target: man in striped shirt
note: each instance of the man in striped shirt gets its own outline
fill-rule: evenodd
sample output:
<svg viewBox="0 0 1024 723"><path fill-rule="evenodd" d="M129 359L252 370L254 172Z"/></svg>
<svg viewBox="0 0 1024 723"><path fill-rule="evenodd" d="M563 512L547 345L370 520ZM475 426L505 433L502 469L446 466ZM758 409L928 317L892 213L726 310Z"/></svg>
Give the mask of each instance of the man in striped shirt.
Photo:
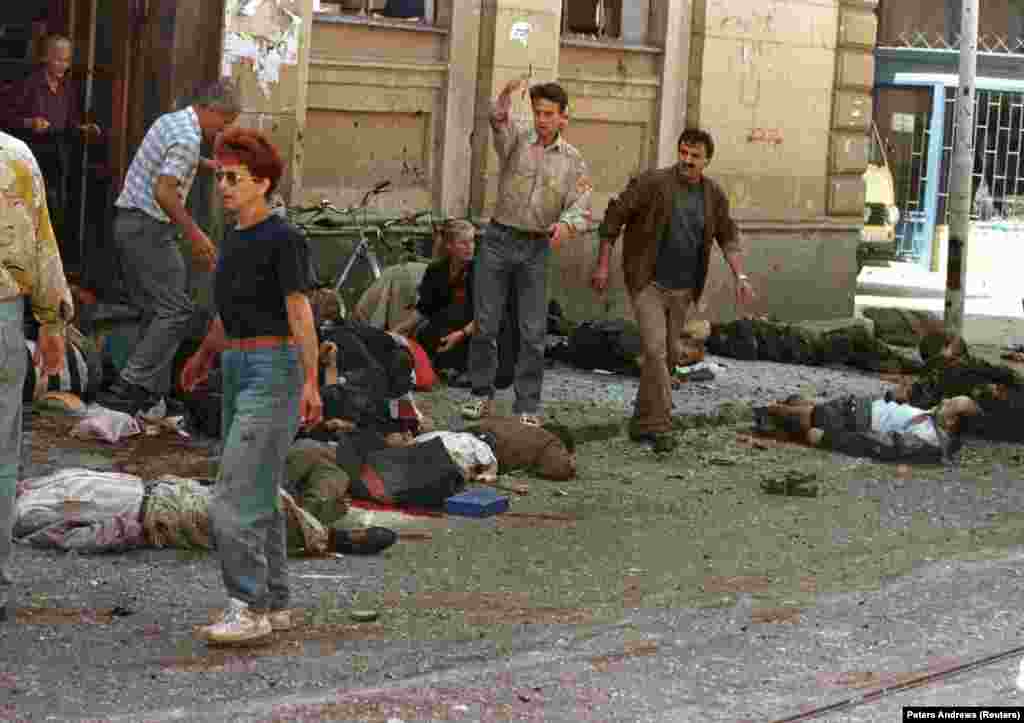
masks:
<svg viewBox="0 0 1024 723"><path fill-rule="evenodd" d="M200 150L203 137L212 142L219 132L236 120L241 110L236 88L226 81L218 81L203 91L193 106L160 116L150 127L129 168L121 194L117 200L114 235L130 300L143 311L143 329L139 342L117 380L98 400L102 405L132 413L154 406L170 389L171 368L178 348L186 335L195 310L188 292L186 266L176 238L180 232L190 244L194 261L201 270L213 271L216 258L216 248L184 206L201 161Z"/></svg>

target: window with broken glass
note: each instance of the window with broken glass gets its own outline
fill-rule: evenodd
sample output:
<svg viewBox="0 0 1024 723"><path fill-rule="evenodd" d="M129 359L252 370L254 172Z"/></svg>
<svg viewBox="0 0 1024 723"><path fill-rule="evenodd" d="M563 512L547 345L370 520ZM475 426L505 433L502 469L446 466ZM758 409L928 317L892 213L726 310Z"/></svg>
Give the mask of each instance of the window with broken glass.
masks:
<svg viewBox="0 0 1024 723"><path fill-rule="evenodd" d="M438 0L337 0L331 1L315 0L314 13L319 17L332 17L371 21L434 25L437 20L437 8Z"/></svg>
<svg viewBox="0 0 1024 723"><path fill-rule="evenodd" d="M652 17L655 0L563 0L562 25L562 39L640 46L656 45L652 40Z"/></svg>

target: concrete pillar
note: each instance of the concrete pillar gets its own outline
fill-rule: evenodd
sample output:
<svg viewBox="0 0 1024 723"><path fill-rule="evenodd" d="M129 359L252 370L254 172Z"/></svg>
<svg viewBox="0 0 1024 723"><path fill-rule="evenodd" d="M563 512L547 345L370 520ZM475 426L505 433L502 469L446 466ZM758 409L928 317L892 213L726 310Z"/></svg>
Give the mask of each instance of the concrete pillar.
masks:
<svg viewBox="0 0 1024 723"><path fill-rule="evenodd" d="M448 61L444 105L445 120L440 162L437 166L435 182L440 190L437 200L442 214L452 216L465 216L469 212L472 171L472 142L476 115L474 111L476 105L483 0L457 0L452 4L448 40Z"/></svg>
<svg viewBox="0 0 1024 723"><path fill-rule="evenodd" d="M678 136L685 127L690 60L693 11L691 0L666 0L658 6L660 11L657 22L663 50L658 111L658 139L656 167L673 165L678 158L677 147Z"/></svg>
<svg viewBox="0 0 1024 723"><path fill-rule="evenodd" d="M828 216L863 219L864 187L862 176L868 162L870 143L870 125L872 118L872 90L874 83L874 49L877 33L876 0L840 0L834 93L830 144L828 210Z"/></svg>
<svg viewBox="0 0 1024 723"><path fill-rule="evenodd" d="M496 184L497 160L493 150L488 119L491 101L509 80L529 74L532 84L557 80L562 0L482 0L480 28L479 74L477 85L476 117L472 140L471 208L474 215L487 215L493 207ZM530 108L528 100L516 97L512 111L514 117L529 118Z"/></svg>
<svg viewBox="0 0 1024 723"><path fill-rule="evenodd" d="M233 77L239 85L243 108L238 124L265 131L277 146L288 165L280 190L287 201L296 196L301 182L304 153L304 134L309 62L309 41L312 29L313 0L281 0L274 2L265 1L244 6L254 14L242 14L237 8L233 14L229 3L224 20L224 46L222 74Z"/></svg>

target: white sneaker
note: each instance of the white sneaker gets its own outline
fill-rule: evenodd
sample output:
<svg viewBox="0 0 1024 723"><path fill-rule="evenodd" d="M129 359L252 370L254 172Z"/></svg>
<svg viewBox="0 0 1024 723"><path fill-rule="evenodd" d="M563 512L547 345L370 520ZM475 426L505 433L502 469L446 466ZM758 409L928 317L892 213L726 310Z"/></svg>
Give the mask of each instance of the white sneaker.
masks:
<svg viewBox="0 0 1024 723"><path fill-rule="evenodd" d="M520 420L521 424L529 426L538 427L542 427L542 421L539 415L522 413L520 416Z"/></svg>
<svg viewBox="0 0 1024 723"><path fill-rule="evenodd" d="M471 420L477 420L493 416L495 411L495 403L493 399L482 397L477 397L461 406L461 412L463 417Z"/></svg>
<svg viewBox="0 0 1024 723"><path fill-rule="evenodd" d="M252 613L247 604L239 600L232 598L220 621L201 629L200 636L211 644L233 644L246 643L258 640L270 635L273 629L267 615L263 614L259 615Z"/></svg>

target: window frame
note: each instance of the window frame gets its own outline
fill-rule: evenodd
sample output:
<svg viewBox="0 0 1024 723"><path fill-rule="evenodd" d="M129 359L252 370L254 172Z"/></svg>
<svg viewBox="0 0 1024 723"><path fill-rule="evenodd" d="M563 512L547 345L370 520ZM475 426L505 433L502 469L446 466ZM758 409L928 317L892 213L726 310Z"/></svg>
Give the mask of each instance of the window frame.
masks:
<svg viewBox="0 0 1024 723"><path fill-rule="evenodd" d="M317 10L315 4L313 17L314 21L321 20L373 25L385 25L389 27L406 28L438 27L439 7L444 0L424 0L424 18L417 20L407 20L399 18L392 18L377 14L369 9L374 0L349 0L360 3L360 10L344 10L341 0L323 0L323 5L339 5L339 10Z"/></svg>
<svg viewBox="0 0 1024 723"><path fill-rule="evenodd" d="M618 0L618 9L619 13L618 26L619 32L617 36L574 32L569 29L569 14L568 10L570 3L590 0L562 0L561 19L561 41L568 45L587 47L605 47L627 49L660 50L659 44L653 39L654 33L657 23L658 0L648 0L648 11L642 31L642 38L640 42L623 40L622 35L623 30L622 26L623 16L627 4L636 0ZM606 0L596 0L601 3Z"/></svg>

